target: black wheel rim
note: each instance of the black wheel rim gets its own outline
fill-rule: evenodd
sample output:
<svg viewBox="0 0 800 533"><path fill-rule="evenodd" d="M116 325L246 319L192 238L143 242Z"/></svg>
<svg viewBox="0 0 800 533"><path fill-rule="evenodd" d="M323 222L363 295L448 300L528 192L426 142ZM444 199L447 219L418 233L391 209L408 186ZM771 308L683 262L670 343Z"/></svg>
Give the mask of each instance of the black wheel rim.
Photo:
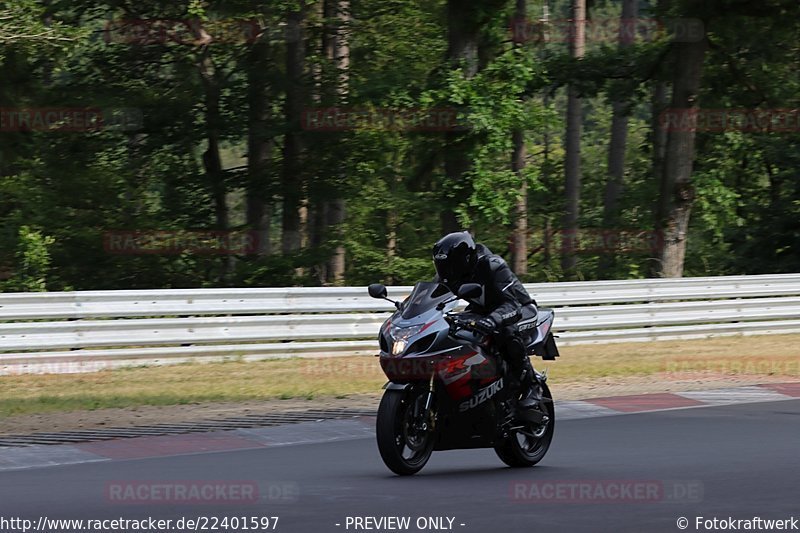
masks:
<svg viewBox="0 0 800 533"><path fill-rule="evenodd" d="M402 411L398 417L398 425L395 432L395 442L399 455L407 463L412 465L426 460L429 453L429 443L431 436L429 429L419 429L420 416L424 411L425 395L419 391L409 395L401 404Z"/></svg>
<svg viewBox="0 0 800 533"><path fill-rule="evenodd" d="M554 411L552 401L546 404L543 410L548 419L547 421L541 424L530 424L523 429L517 430L512 438L519 449L528 459L534 460L547 451L553 432L553 427Z"/></svg>

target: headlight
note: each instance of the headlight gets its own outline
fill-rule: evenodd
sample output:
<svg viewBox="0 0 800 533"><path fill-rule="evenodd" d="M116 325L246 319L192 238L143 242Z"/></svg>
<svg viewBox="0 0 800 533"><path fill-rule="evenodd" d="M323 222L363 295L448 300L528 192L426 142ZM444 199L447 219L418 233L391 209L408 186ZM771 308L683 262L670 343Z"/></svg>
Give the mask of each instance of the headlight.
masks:
<svg viewBox="0 0 800 533"><path fill-rule="evenodd" d="M393 327L390 332L390 334L393 340L392 353L394 355L399 355L404 351L408 344L408 339L420 332L424 325L415 325L417 326L403 327Z"/></svg>
<svg viewBox="0 0 800 533"><path fill-rule="evenodd" d="M402 354L402 353L405 349L407 345L407 341L403 339L399 340L396 340L393 344L392 351L392 355L397 355Z"/></svg>
<svg viewBox="0 0 800 533"><path fill-rule="evenodd" d="M390 333L393 339L398 340L406 340L420 332L423 326L422 324L408 327L392 327Z"/></svg>

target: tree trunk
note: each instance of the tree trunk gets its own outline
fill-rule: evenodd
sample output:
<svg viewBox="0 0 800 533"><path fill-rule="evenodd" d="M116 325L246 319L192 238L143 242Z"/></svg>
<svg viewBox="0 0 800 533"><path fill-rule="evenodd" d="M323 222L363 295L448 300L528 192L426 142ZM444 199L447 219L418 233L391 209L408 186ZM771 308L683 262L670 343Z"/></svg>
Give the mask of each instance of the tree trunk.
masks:
<svg viewBox="0 0 800 533"><path fill-rule="evenodd" d="M527 274L527 261L528 249L527 242L528 216L527 209L528 205L527 196L528 192L527 181L524 175L526 152L524 141L524 135L522 130L514 130L513 136L514 151L512 157L512 169L517 175L520 180L519 194L514 211L511 258L511 268L518 276Z"/></svg>
<svg viewBox="0 0 800 533"><path fill-rule="evenodd" d="M659 276L664 277L681 277L683 273L689 221L694 199L694 192L691 181L695 151L695 132L690 128L673 128L667 132L666 154L660 191L663 214L657 221L657 230L663 231L663 240L659 256L660 264ZM697 42L675 43L676 58L673 77L673 88L670 113L682 115L697 110L698 97L707 45L706 39Z"/></svg>
<svg viewBox="0 0 800 533"><path fill-rule="evenodd" d="M664 177L664 163L666 155L667 137L667 129L661 120L662 113L666 112L669 105L667 83L656 80L653 86L651 98L651 114L652 156L651 169L652 177L655 181L655 189L660 190L655 203L655 234L657 244L653 251L657 256L661 251L661 242L663 239L663 232L658 221L663 219L668 207L664 202L668 197L660 192ZM649 277L657 277L661 269L659 259L656 257L651 260L649 271Z"/></svg>
<svg viewBox="0 0 800 533"><path fill-rule="evenodd" d="M520 182L517 200L514 211L511 253L511 268L519 276L527 274L527 257L528 253L527 238L528 216L527 212L528 202L528 191L527 182L524 172L526 164L526 152L524 131L519 128L512 132L512 139L513 149L511 165ZM527 20L527 0L516 0L514 20L523 21ZM520 47L524 44L520 41L515 43L515 47Z"/></svg>
<svg viewBox="0 0 800 533"><path fill-rule="evenodd" d="M392 207L388 210L387 219L387 257L392 258L396 257L397 253L397 233L398 215L397 210Z"/></svg>
<svg viewBox="0 0 800 533"><path fill-rule="evenodd" d="M268 71L266 67L270 59L268 43L260 42L254 44L248 58L248 172L246 208L246 225L257 237L257 247L255 251L260 255L271 255L271 245L272 185L270 181L269 168L274 147L274 139L267 137L266 129L269 118L269 86L266 75Z"/></svg>
<svg viewBox="0 0 800 533"><path fill-rule="evenodd" d="M448 58L453 65L463 67L465 76L469 79L476 75L479 67L478 54L479 32L476 9L465 4L459 0L448 0L447 5L448 35Z"/></svg>
<svg viewBox="0 0 800 533"><path fill-rule="evenodd" d="M576 272L576 258L574 243L577 236L581 187L581 137L582 115L582 101L576 88L571 85L568 96L566 126L565 161L565 187L566 207L563 222L563 243L561 267L565 277L573 277ZM570 51L573 58L579 59L584 56L585 44L586 12L586 0L572 0L572 18L573 30L570 43Z"/></svg>
<svg viewBox="0 0 800 533"><path fill-rule="evenodd" d="M325 0L323 9L326 23L326 27L323 33L323 47L326 58L334 67L336 71L334 92L337 105L341 105L347 102L348 91L350 54L349 40L350 0ZM326 274L326 282L338 285L343 284L346 266L345 255L345 248L341 240L341 227L345 220L346 214L346 200L342 197L335 197L329 200L325 200L327 235L332 236L340 240L327 263ZM339 187L332 187L337 193L341 192ZM337 176L339 182L343 181L341 176Z"/></svg>
<svg viewBox="0 0 800 533"><path fill-rule="evenodd" d="M228 212L226 198L227 193L219 148L222 120L220 110L220 88L215 67L211 58L209 50L207 46L202 52L199 58L198 65L205 93L206 128L207 148L203 155L203 162L214 205L216 224L217 229L224 230L228 228Z"/></svg>
<svg viewBox="0 0 800 533"><path fill-rule="evenodd" d="M462 68L465 78L470 79L477 74L479 67L479 55L478 51L480 32L477 10L473 4L466 3L461 0L447 0L448 41L448 60L453 68ZM458 197L452 197L452 191L447 187L463 183L464 177L472 166L468 156L468 143L464 133L449 131L445 135L444 167L446 179L441 201L442 210L440 216L442 233L451 233L462 229L455 211L458 205L466 201L469 194L468 187L461 187Z"/></svg>
<svg viewBox="0 0 800 533"><path fill-rule="evenodd" d="M227 202L227 188L224 171L221 160L220 147L223 120L220 107L221 89L217 71L212 59L208 45L205 45L200 53L197 64L205 94L204 102L205 106L207 148L202 157L207 180L210 187L215 213L215 228L222 231L229 229L229 212ZM222 281L227 280L235 269L235 258L232 254L221 259L221 272L220 277Z"/></svg>
<svg viewBox="0 0 800 533"><path fill-rule="evenodd" d="M326 231L327 217L327 202L323 201L314 201L310 210L308 226L309 230L309 246L313 249L318 250L323 246ZM327 278L327 262L322 261L316 264L313 270L314 276L320 285L325 285Z"/></svg>
<svg viewBox="0 0 800 533"><path fill-rule="evenodd" d="M654 189L659 192L655 202L655 241L656 245L652 251L655 256L661 253L661 243L663 236L659 221L665 218L668 206L663 203L669 198L660 192L664 177L664 163L666 156L666 151L668 131L662 120L662 114L666 112L669 106L668 83L663 79L657 78L653 83L651 98L651 122L652 150L651 173L655 183ZM649 277L657 277L661 269L659 257L653 257L650 263ZM656 14L662 17L665 12L667 0L657 0L657 7Z"/></svg>
<svg viewBox="0 0 800 533"><path fill-rule="evenodd" d="M769 186L770 210L773 215L778 215L781 211L781 200L783 185L783 179L780 173L776 173L771 162L766 160L764 164L767 175L769 179ZM743 213L736 213L743 218Z"/></svg>
<svg viewBox="0 0 800 533"><path fill-rule="evenodd" d="M652 157L652 175L659 182L659 186L663 179L664 167L668 134L667 127L661 122L661 116L667 109L669 104L667 94L668 90L666 82L656 81L653 88L651 103L651 108L652 118L651 123L653 152ZM659 196L656 210L658 219L662 218L666 211L666 207L661 203L662 197Z"/></svg>
<svg viewBox="0 0 800 533"><path fill-rule="evenodd" d="M551 138L549 129L545 128L542 134L542 154L541 177L542 183L549 183L550 175ZM551 261L553 260L551 251L552 237L552 225L550 216L546 216L545 227L545 231L543 239L544 253L544 264L546 269L552 269ZM542 100L543 109L549 110L551 106L551 97L546 91ZM544 19L549 21L549 13L545 11Z"/></svg>
<svg viewBox="0 0 800 533"><path fill-rule="evenodd" d="M340 285L344 282L345 266L345 246L340 242L336 247L328 262L326 276L327 282L336 285ZM341 234L340 230L345 218L345 200L341 197L328 202L327 209L327 227L337 230L338 236L341 240Z"/></svg>
<svg viewBox="0 0 800 533"><path fill-rule="evenodd" d="M544 259L544 263L545 267L549 269L551 265L550 264L552 260L552 255L551 251L552 245L552 226L550 218L548 217L545 222L544 234L543 237Z"/></svg>
<svg viewBox="0 0 800 533"><path fill-rule="evenodd" d="M623 100L617 100L612 103L613 115L608 156L608 176L604 193L604 202L603 225L605 229L617 231L620 220L620 208L619 203L624 187L625 158L628 132L628 106ZM620 50L633 46L634 34L630 29L635 27L635 22L638 16L638 0L624 0L620 20L620 30L618 44ZM600 271L601 275L612 269L615 263L615 250L605 250L600 262Z"/></svg>
<svg viewBox="0 0 800 533"><path fill-rule="evenodd" d="M287 130L284 136L283 153L283 165L281 174L282 196L282 253L287 254L298 251L302 246L301 223L301 212L305 183L302 166L302 156L303 146L300 128L300 119L305 98L305 82L304 78L305 66L305 49L303 31L307 7L302 1L299 10L290 12L287 18L287 35L297 36L286 40L286 71L287 85L284 111Z"/></svg>

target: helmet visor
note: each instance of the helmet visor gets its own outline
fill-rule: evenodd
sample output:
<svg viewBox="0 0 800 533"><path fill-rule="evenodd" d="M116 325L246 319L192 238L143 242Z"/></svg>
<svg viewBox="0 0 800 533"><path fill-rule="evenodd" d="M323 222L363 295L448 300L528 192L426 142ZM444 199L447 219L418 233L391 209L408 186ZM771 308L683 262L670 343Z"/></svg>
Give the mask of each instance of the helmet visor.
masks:
<svg viewBox="0 0 800 533"><path fill-rule="evenodd" d="M448 282L448 283L457 281L457 277L452 267L452 261L445 259L434 259L434 263L436 271L441 281Z"/></svg>

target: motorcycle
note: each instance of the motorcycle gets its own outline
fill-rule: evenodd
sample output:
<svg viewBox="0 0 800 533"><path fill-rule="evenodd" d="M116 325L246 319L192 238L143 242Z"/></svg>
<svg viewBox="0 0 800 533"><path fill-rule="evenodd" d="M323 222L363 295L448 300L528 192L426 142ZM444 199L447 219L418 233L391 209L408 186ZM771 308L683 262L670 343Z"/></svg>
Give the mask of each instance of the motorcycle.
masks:
<svg viewBox="0 0 800 533"><path fill-rule="evenodd" d="M435 282L419 282L403 303L388 299L386 286L372 283L368 289L370 296L392 302L397 310L382 326L379 333L381 367L388 379L377 414L376 431L378 449L385 465L397 475L413 475L423 468L434 451L458 449L493 448L500 460L510 467L530 467L540 462L547 452L553 438L555 414L546 374L536 373L543 396L534 406L518 407L521 394L519 382L509 373L509 366L490 335L485 335L472 328L476 315L466 312L455 312L458 300L477 300L482 294L482 286L473 283L464 284L454 296L445 286ZM549 361L559 355L551 329L554 318L553 310L542 309L537 313L524 306L522 318L516 324L519 333L525 335L529 355L539 355Z"/></svg>

